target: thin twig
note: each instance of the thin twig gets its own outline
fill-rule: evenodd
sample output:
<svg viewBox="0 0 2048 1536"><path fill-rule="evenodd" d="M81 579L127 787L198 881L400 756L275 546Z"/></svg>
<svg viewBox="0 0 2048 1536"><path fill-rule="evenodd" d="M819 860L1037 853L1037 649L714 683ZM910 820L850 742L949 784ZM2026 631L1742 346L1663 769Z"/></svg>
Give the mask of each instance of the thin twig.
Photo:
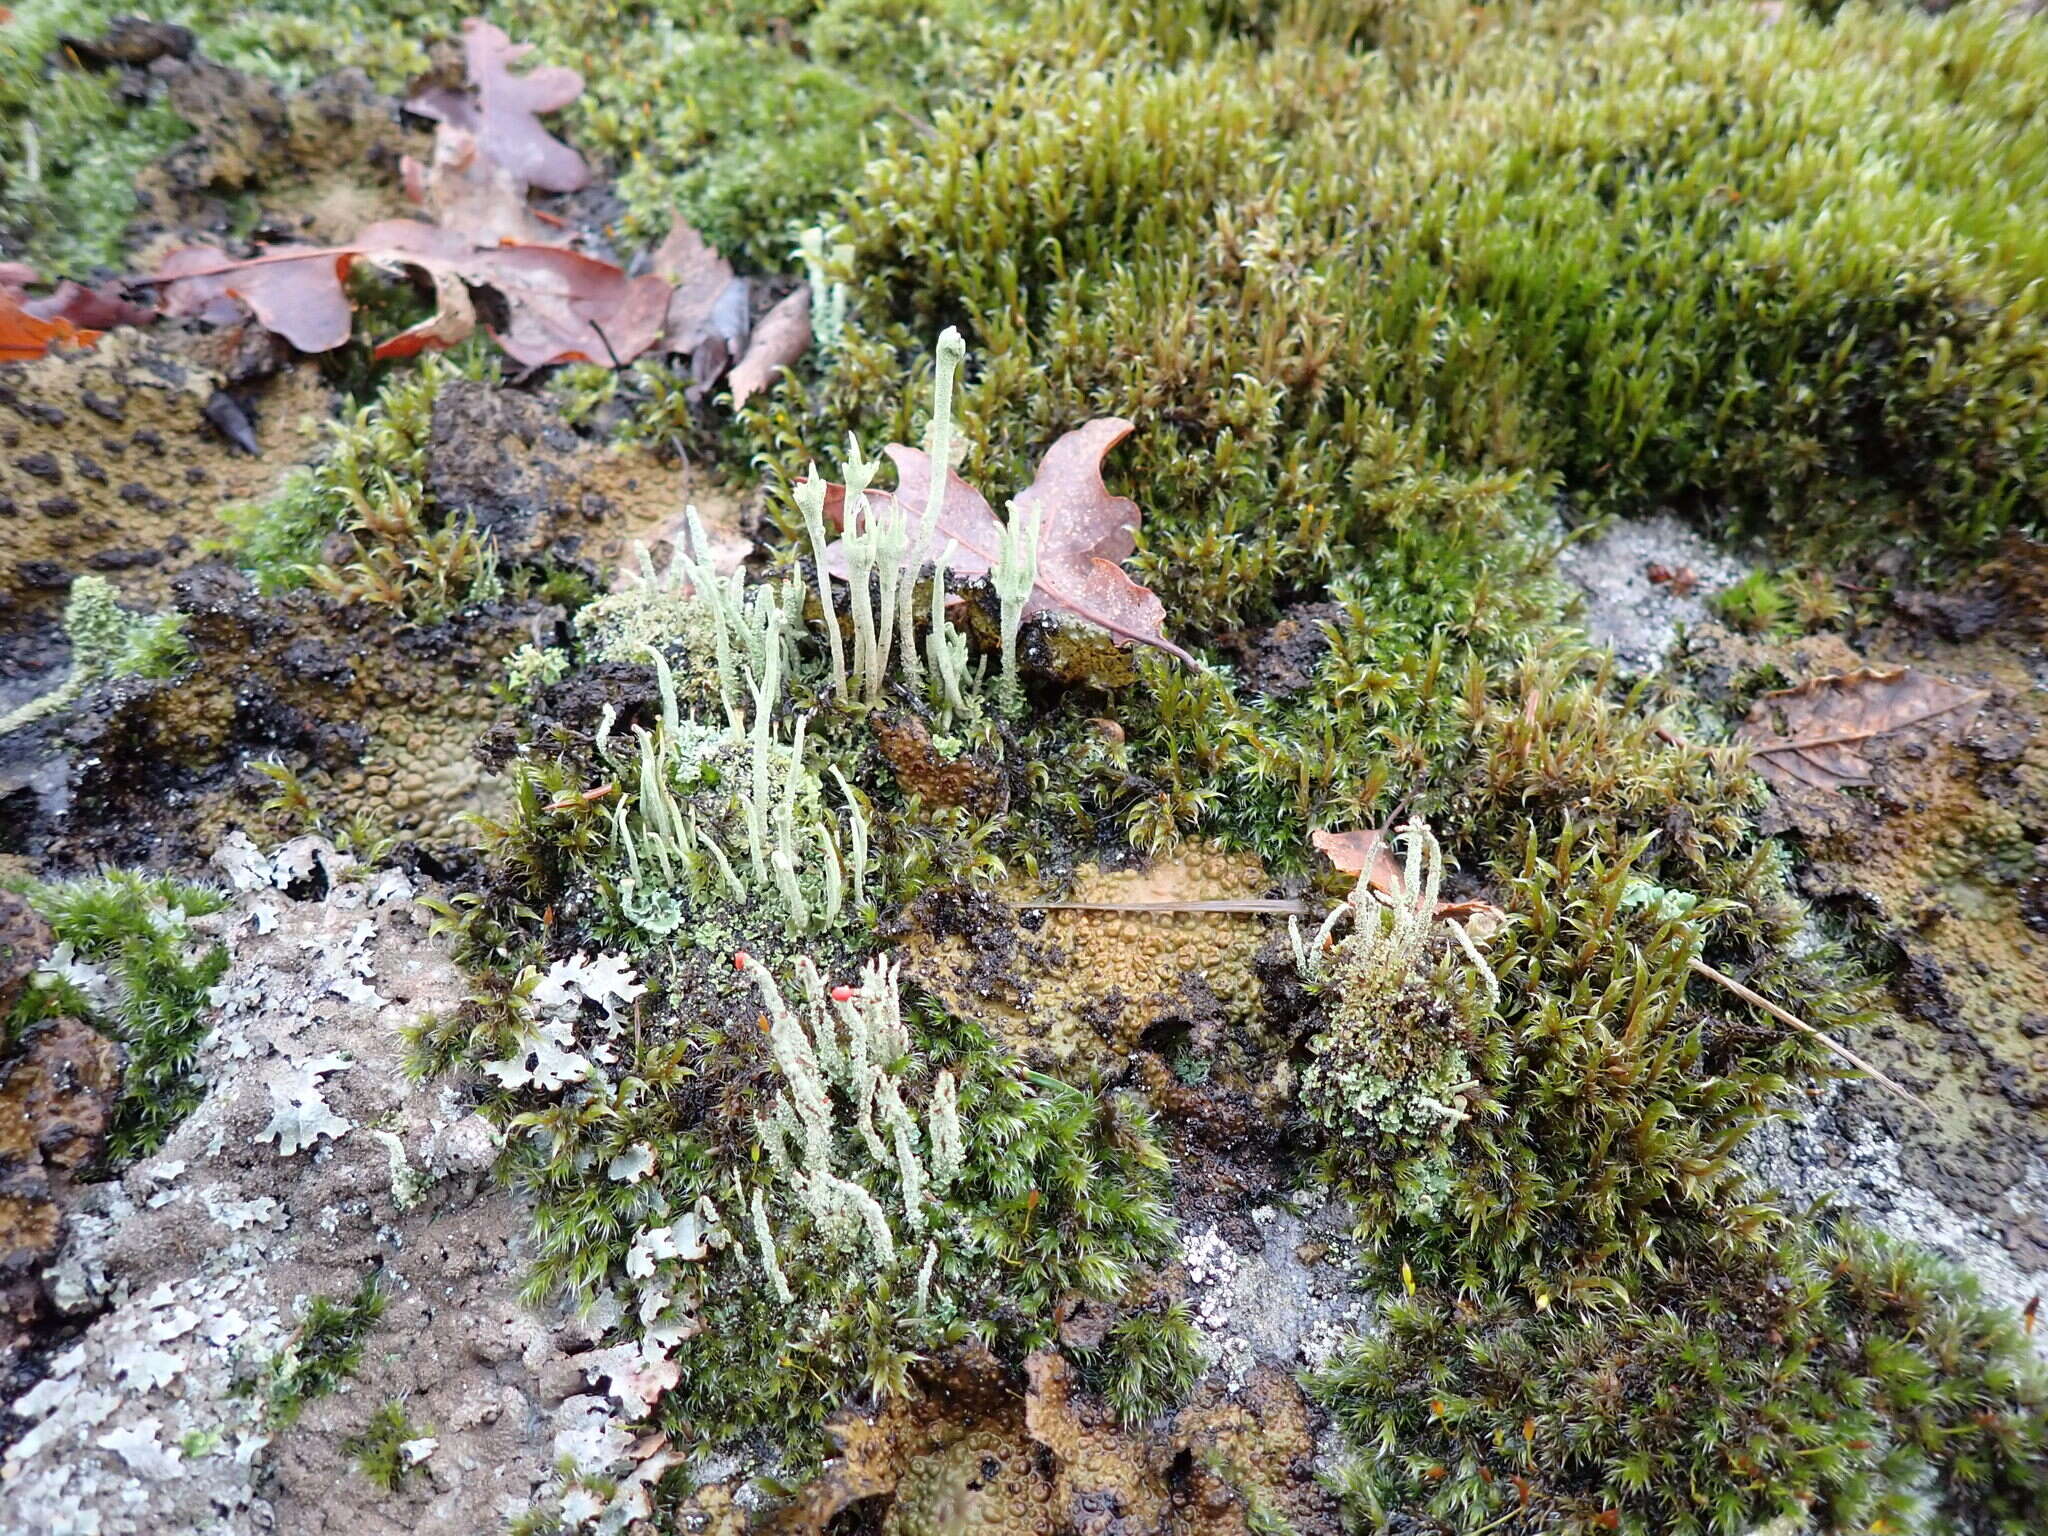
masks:
<svg viewBox="0 0 2048 1536"><path fill-rule="evenodd" d="M596 320L592 319L587 322L603 344L611 361L615 373L622 370L622 365L608 337L601 326Z"/></svg>
<svg viewBox="0 0 2048 1536"><path fill-rule="evenodd" d="M1093 902L1029 901L1017 904L1023 909L1052 911L1056 910L1161 913L1193 912L1200 913L1267 913L1304 915L1312 911L1306 902L1290 898L1243 898L1233 899L1142 902Z"/></svg>
<svg viewBox="0 0 2048 1536"><path fill-rule="evenodd" d="M1738 997L1810 1037L1906 1101L1931 1114L1932 1107L1873 1065L1824 1033L1803 1021L1740 982L1715 969L1700 959L1694 958L1688 963L1694 972L1717 983Z"/></svg>

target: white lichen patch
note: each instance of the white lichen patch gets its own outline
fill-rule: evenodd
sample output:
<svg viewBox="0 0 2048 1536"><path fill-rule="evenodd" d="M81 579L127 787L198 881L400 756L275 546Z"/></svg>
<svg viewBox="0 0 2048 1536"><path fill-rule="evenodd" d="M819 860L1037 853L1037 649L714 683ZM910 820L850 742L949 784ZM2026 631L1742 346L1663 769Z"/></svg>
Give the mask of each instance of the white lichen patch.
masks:
<svg viewBox="0 0 2048 1536"><path fill-rule="evenodd" d="M1333 1212L1310 1221L1276 1207L1260 1207L1250 1214L1259 1245L1249 1252L1227 1240L1216 1225L1189 1232L1181 1255L1189 1283L1189 1306L1212 1371L1233 1394L1243 1387L1257 1364L1270 1364L1290 1372L1323 1364L1339 1340L1357 1333L1373 1315L1374 1297L1359 1288L1342 1262L1341 1218Z"/></svg>
<svg viewBox="0 0 2048 1536"><path fill-rule="evenodd" d="M584 1384L567 1351L587 1340L530 1313L517 1301L530 1213L484 1175L498 1154L495 1134L462 1103L405 1075L401 1027L422 1012L457 1008L468 986L427 930L402 873L366 879L321 839L299 839L270 854L232 837L214 863L240 893L231 907L192 926L231 949L196 1064L209 1090L157 1155L82 1193L44 1287L60 1310L90 1325L9 1407L27 1428L0 1459L0 1530L79 1536L400 1530L448 1536L495 1528L565 1491L555 1469L553 1405ZM287 1357L314 1296L346 1301L375 1270L389 1299L343 1389L305 1402L295 1423L271 1416L264 1391L272 1364ZM380 1404L397 1398L431 1431L400 1448L414 1474L388 1495L354 1472L342 1447ZM603 1509L633 1507L634 1440L611 1397L594 1399L617 1430L590 1444ZM599 957L561 979L567 1004L605 1016L631 1007L634 978ZM666 1356L660 1351L621 1364L616 1386L628 1401Z"/></svg>
<svg viewBox="0 0 2048 1536"><path fill-rule="evenodd" d="M274 1142L279 1155L288 1157L314 1146L322 1136L337 1140L352 1128L352 1123L334 1113L321 1094L321 1080L325 1075L347 1069L349 1062L339 1058L321 1058L285 1072L269 1085L273 1110L269 1124L258 1135L256 1140Z"/></svg>

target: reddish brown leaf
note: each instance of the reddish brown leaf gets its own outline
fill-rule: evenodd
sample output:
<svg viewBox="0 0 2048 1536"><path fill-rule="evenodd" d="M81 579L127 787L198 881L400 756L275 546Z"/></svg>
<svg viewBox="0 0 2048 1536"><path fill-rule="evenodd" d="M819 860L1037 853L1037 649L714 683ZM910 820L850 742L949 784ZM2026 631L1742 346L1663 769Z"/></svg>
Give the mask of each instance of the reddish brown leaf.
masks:
<svg viewBox="0 0 2048 1536"><path fill-rule="evenodd" d="M504 31L477 17L463 22L465 60L471 85L469 92L436 85L416 95L406 104L411 110L473 134L484 155L524 183L554 192L572 192L587 184L589 173L582 156L544 129L538 115L565 107L583 90L583 78L575 70L547 65L518 75L509 67L532 51L532 44L513 44Z"/></svg>
<svg viewBox="0 0 2048 1536"><path fill-rule="evenodd" d="M132 302L123 295L119 284L109 283L92 289L68 279L59 282L48 296L24 301L23 308L40 318L65 320L82 330L106 331L118 326L147 324L156 317L152 306Z"/></svg>
<svg viewBox="0 0 2048 1536"><path fill-rule="evenodd" d="M1100 418L1060 437L1044 456L1031 486L1016 498L1012 511L1040 509L1038 578L1025 610L1027 616L1055 610L1075 615L1104 629L1121 642L1148 644L1195 666L1196 660L1164 637L1164 607L1155 593L1132 580L1118 562L1134 552L1139 510L1130 499L1109 495L1100 473L1101 458L1134 429L1121 418ZM988 573L999 556L1003 528L982 495L950 469L933 541L910 557L919 564L935 561L950 541L955 550L948 571L968 579ZM929 490L930 464L925 452L891 444L885 450L899 471L896 498L909 509L919 528ZM844 579L845 565L835 546L827 568Z"/></svg>
<svg viewBox="0 0 2048 1536"><path fill-rule="evenodd" d="M80 329L65 319L45 319L31 314L5 291L0 291L0 362L25 361L43 356L54 341L74 345L91 345L99 339L100 332Z"/></svg>
<svg viewBox="0 0 2048 1536"><path fill-rule="evenodd" d="M358 251L344 247L283 247L246 261L234 261L211 247L193 246L168 253L153 279L162 284L162 312L171 315L200 314L218 323L236 313L230 304L223 313L223 301L239 301L253 313L260 324L303 352L323 352L345 344L352 331L352 309L341 284Z"/></svg>
<svg viewBox="0 0 2048 1536"><path fill-rule="evenodd" d="M651 275L631 279L617 266L555 246L507 245L491 251L476 252L463 260L462 274L470 283L495 288L508 301L509 325L493 337L508 354L530 367L573 361L625 364L652 348L661 336L671 289L665 280Z"/></svg>
<svg viewBox="0 0 2048 1536"><path fill-rule="evenodd" d="M459 274L451 269L441 269L432 274L436 303L435 314L374 347L373 356L377 361L414 356L424 349L442 350L458 344L474 333L477 319L468 287Z"/></svg>
<svg viewBox="0 0 2048 1536"><path fill-rule="evenodd" d="M488 247L510 239L530 243L552 243L554 232L534 214L527 204L527 185L521 178L483 153L472 133L444 122L436 127L433 159L424 165L408 157L401 163L407 196L422 207L438 226L464 235L472 244Z"/></svg>
<svg viewBox="0 0 2048 1536"><path fill-rule="evenodd" d="M809 347L812 339L809 309L810 298L808 287L800 287L778 302L755 329L745 351L729 376L733 410L737 411L751 395L768 386L782 370L798 361Z"/></svg>
<svg viewBox="0 0 2048 1536"><path fill-rule="evenodd" d="M651 347L662 333L670 288L660 277L630 278L617 266L560 247L508 244L481 250L455 233L415 220L388 220L366 227L350 247L283 249L246 261L234 261L207 247L190 247L170 254L159 273L167 313L200 313L227 296L245 302L263 325L305 352L326 351L348 340L352 316L342 281L356 259L421 269L434 281L445 306L436 316L384 344L399 356L468 335L462 312L449 313L449 279L496 290L504 299L510 323L495 337L506 352L528 367L572 361L625 363Z"/></svg>
<svg viewBox="0 0 2048 1536"><path fill-rule="evenodd" d="M675 218L668 236L652 257L652 272L675 285L668 306L662 341L664 351L690 356L693 374L701 385L712 384L746 343L749 318L749 284L735 275L729 263L687 223Z"/></svg>
<svg viewBox="0 0 2048 1536"><path fill-rule="evenodd" d="M100 334L117 326L143 324L154 318L154 308L129 302L116 282L90 288L69 280L60 281L48 295L32 298L26 290L40 282L36 271L24 263L0 262L0 296L20 313L9 321L8 357L39 356L49 340L65 340L75 344L89 344ZM31 326L30 321L56 324L57 330ZM42 346L35 343L30 330L42 332Z"/></svg>
<svg viewBox="0 0 2048 1536"><path fill-rule="evenodd" d="M1863 749L1873 740L1921 726L1936 725L1951 732L1964 728L1985 694L1924 673L1903 668L1887 670L1865 669L1852 673L1814 678L1793 689L1774 691L1759 698L1735 736L1752 747L1751 764L1780 795L1807 790L1829 792L1872 783L1871 768Z"/></svg>

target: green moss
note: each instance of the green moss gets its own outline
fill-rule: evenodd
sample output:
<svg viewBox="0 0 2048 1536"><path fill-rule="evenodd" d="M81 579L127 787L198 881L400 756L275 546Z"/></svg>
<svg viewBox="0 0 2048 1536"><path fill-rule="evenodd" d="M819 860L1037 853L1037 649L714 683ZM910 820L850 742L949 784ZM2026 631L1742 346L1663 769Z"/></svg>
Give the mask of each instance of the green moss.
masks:
<svg viewBox="0 0 2048 1536"><path fill-rule="evenodd" d="M0 719L0 736L71 705L93 684L126 676L157 680L173 676L191 657L183 632L184 616L174 612L143 616L120 606L109 583L99 575L85 572L74 579L66 605L64 625L71 652L68 675L58 687L30 701Z"/></svg>
<svg viewBox="0 0 2048 1536"><path fill-rule="evenodd" d="M365 1339L383 1313L389 1297L381 1269L372 1269L350 1297L318 1296L311 1299L302 1322L280 1353L267 1362L249 1388L259 1398L267 1423L277 1428L294 1424L307 1402L331 1393L359 1367Z"/></svg>
<svg viewBox="0 0 2048 1536"><path fill-rule="evenodd" d="M1174 1302L1137 1311L1110 1324L1100 1344L1088 1347L1064 1346L1080 1362L1082 1384L1105 1400L1123 1425L1135 1427L1182 1405L1201 1376L1206 1364L1189 1310L1185 1302Z"/></svg>
<svg viewBox="0 0 2048 1536"><path fill-rule="evenodd" d="M112 871L98 877L62 884L27 883L19 888L75 958L103 970L111 983L104 1003L62 980L31 988L17 1005L11 1033L34 1019L69 1013L87 1019L122 1045L128 1061L109 1129L107 1159L115 1167L156 1150L200 1100L204 1086L193 1063L206 1031L206 995L227 968L226 948L194 938L189 920L220 910L225 901L211 888L124 871Z"/></svg>
<svg viewBox="0 0 2048 1536"><path fill-rule="evenodd" d="M707 1029L688 1040L648 1038L635 1067L613 1089L513 1118L505 1168L511 1182L537 1199L537 1262L529 1293L590 1300L600 1286L627 1284L623 1265L636 1233L710 1199L731 1242L690 1275L692 1313L702 1328L679 1353L680 1378L659 1405L662 1423L713 1444L765 1429L792 1465L811 1465L825 1450L819 1427L832 1409L860 1390L904 1394L914 1359L975 1339L1013 1360L1053 1342L1055 1302L1075 1295L1116 1304L1145 1268L1167 1258L1173 1224L1165 1204L1165 1160L1150 1114L1125 1095L1070 1085L1020 1068L975 1027L929 1010L918 1016L914 1045L923 1067L955 1073L968 1158L925 1230L905 1229L892 1262L839 1250L794 1209L777 1207L775 1244L793 1300L780 1302L758 1268L742 1188L771 1188L750 1123L759 1099L737 1100L749 1053ZM1107 1358L1133 1412L1185 1390L1193 1358L1184 1318L1169 1314L1132 1325ZM656 1173L633 1185L590 1176L639 1143L652 1151ZM882 1181L874 1193L893 1211L900 1193ZM719 1126L742 1116L734 1141L722 1146Z"/></svg>
<svg viewBox="0 0 2048 1536"><path fill-rule="evenodd" d="M420 367L390 376L376 398L330 426L326 451L317 465L292 471L279 491L265 501L228 504L221 514L230 531L229 552L261 592L274 593L305 585L322 562L326 541L350 527L374 497L420 497L435 397L451 369L444 359L429 357Z"/></svg>
<svg viewBox="0 0 2048 1536"><path fill-rule="evenodd" d="M1632 1269L1625 1301L1542 1310L1484 1286L1431 1288L1388 1306L1383 1330L1355 1341L1311 1385L1356 1453L1342 1486L1364 1529L1404 1529L1411 1519L1527 1536L1606 1532L1739 1535L1784 1518L1787 1530L2010 1533L2037 1531L2048 1516L2048 1471L2038 1454L2048 1432L2048 1379L2010 1318L1979 1300L1973 1280L1951 1267L1852 1228L1832 1237L1791 1235L1731 1257L1685 1245L1665 1254L1660 1270Z"/></svg>
<svg viewBox="0 0 2048 1536"><path fill-rule="evenodd" d="M1770 572L1758 570L1752 572L1713 597L1711 605L1716 614L1733 628L1750 635L1769 635L1785 629L1791 614L1792 605L1780 580Z"/></svg>
<svg viewBox="0 0 2048 1536"><path fill-rule="evenodd" d="M315 466L293 471L276 494L264 502L231 504L221 511L230 532L228 551L261 592L273 593L309 584L341 600L386 607L419 624L438 623L464 608L502 596L503 582L495 547L466 517L450 518L435 507L423 481L434 403L443 384L454 377L493 373L495 366L474 346L455 354L430 356L417 367L387 376L375 399L331 427L327 452Z"/></svg>
<svg viewBox="0 0 2048 1536"><path fill-rule="evenodd" d="M1874 546L1910 529L1927 550L1983 551L2005 525L2043 525L2048 417L2032 384L2048 360L2038 298L2048 247L2027 208L2048 172L2037 100L2048 40L1983 8L1942 19L1848 8L1831 27L1794 14L1760 30L1747 6L1512 6L1515 24L1473 25L1464 7L1426 6L1353 45L1289 27L1178 56L1131 38L1104 59L1084 18L1059 49L870 167L846 213L860 284L850 339L815 392L761 407L756 439L794 471L797 445L850 426L915 442L897 376L942 323L962 324L979 359L963 408L973 478L1009 483L1055 432L1093 414L1126 414L1141 428L1112 468L1148 513L1140 566L1185 630L1216 632L1325 587L1430 507L1495 473L1523 472L1594 511L1675 502L1788 543Z"/></svg>
<svg viewBox="0 0 2048 1536"><path fill-rule="evenodd" d="M342 1449L372 1484L389 1494L401 1491L414 1467L404 1451L405 1443L427 1437L429 1431L413 1424L402 1401L392 1400L379 1408L362 1430L344 1440Z"/></svg>
<svg viewBox="0 0 2048 1536"><path fill-rule="evenodd" d="M23 0L0 30L0 255L28 261L48 277L89 275L95 268L124 268L123 233L134 211L133 177L140 168L187 135L186 125L162 102L132 105L117 92L118 71L95 73L83 69L59 47L60 35L92 37L115 8L76 0Z"/></svg>

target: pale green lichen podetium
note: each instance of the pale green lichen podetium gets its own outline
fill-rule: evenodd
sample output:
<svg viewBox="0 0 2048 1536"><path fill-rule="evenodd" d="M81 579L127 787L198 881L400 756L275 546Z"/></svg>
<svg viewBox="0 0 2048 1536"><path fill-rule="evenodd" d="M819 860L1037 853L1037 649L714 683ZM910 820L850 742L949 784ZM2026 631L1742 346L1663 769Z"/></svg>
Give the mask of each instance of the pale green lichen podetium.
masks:
<svg viewBox="0 0 2048 1536"><path fill-rule="evenodd" d="M922 680L915 639L914 591L918 569L937 532L950 471L953 438L952 405L955 380L965 352L964 343L957 329L949 326L939 335L936 350L933 411L929 441L929 485L918 537L906 558L898 600L898 621L905 679L914 689Z"/></svg>
<svg viewBox="0 0 2048 1536"><path fill-rule="evenodd" d="M1019 670L1018 645L1024 609L1036 582L1042 509L1036 505L1020 510L1013 501L1010 520L1003 530L997 562L991 577L1001 606L1002 666L998 698L1004 712L1014 715L1022 708L1022 694Z"/></svg>

